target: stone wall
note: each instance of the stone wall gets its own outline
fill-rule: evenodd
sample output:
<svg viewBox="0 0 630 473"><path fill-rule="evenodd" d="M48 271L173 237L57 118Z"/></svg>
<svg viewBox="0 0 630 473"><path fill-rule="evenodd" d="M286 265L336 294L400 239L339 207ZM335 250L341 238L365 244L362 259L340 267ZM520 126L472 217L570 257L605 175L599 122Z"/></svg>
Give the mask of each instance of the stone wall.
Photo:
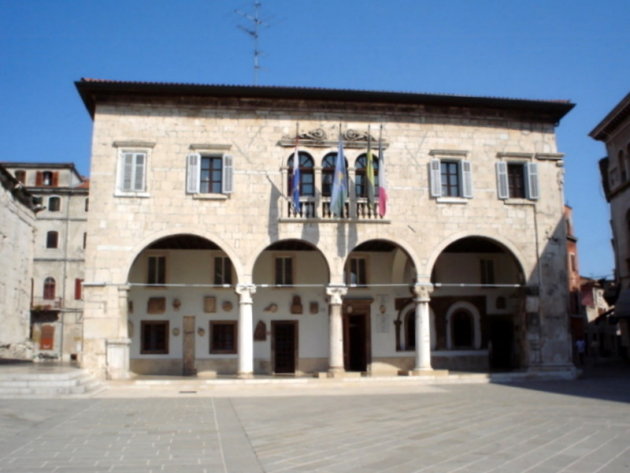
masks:
<svg viewBox="0 0 630 473"><path fill-rule="evenodd" d="M31 283L33 259L33 233L35 216L31 206L30 196L26 195L6 171L0 166L0 224L0 268L2 268L0 280L0 340L0 358L30 359L32 355L32 348L29 342Z"/></svg>

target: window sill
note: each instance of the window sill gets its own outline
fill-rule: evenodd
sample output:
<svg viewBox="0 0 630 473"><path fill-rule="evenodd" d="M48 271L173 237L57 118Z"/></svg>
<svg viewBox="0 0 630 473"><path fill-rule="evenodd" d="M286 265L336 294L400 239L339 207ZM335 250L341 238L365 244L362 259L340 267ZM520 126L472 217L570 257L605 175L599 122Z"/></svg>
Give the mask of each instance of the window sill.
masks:
<svg viewBox="0 0 630 473"><path fill-rule="evenodd" d="M117 191L114 193L114 197L138 198L149 198L150 194L146 192L129 192Z"/></svg>
<svg viewBox="0 0 630 473"><path fill-rule="evenodd" d="M228 199L228 195L224 194L212 193L198 193L196 194L192 194L192 198L196 200L226 200Z"/></svg>
<svg viewBox="0 0 630 473"><path fill-rule="evenodd" d="M506 199L503 199L503 203L506 205L526 205L533 206L536 204L536 200L531 200L523 198L510 198Z"/></svg>
<svg viewBox="0 0 630 473"><path fill-rule="evenodd" d="M458 204L467 204L469 199L461 197L439 197L435 199L437 203Z"/></svg>

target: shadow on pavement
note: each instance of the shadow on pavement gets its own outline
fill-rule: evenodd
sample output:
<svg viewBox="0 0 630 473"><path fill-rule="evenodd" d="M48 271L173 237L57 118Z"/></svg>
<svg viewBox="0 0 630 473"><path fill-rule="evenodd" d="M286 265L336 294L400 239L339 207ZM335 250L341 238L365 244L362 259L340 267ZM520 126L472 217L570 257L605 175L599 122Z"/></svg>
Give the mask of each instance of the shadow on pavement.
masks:
<svg viewBox="0 0 630 473"><path fill-rule="evenodd" d="M627 403L630 403L630 362L623 360L607 361L598 361L588 360L577 380L564 381L560 380L548 381L529 381L521 383L509 383L509 385L520 388L565 395Z"/></svg>

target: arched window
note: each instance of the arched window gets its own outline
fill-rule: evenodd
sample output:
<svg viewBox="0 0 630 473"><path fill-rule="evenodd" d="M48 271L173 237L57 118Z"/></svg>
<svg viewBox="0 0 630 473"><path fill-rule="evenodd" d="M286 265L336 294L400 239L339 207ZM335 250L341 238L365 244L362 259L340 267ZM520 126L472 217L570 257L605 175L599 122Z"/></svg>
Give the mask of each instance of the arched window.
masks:
<svg viewBox="0 0 630 473"><path fill-rule="evenodd" d="M54 231L51 231L47 232L46 244L46 248L57 248L58 246L58 232Z"/></svg>
<svg viewBox="0 0 630 473"><path fill-rule="evenodd" d="M55 196L49 198L48 205L48 210L54 212L59 211L60 209L60 198Z"/></svg>
<svg viewBox="0 0 630 473"><path fill-rule="evenodd" d="M448 310L446 317L446 323L447 349L481 349L481 333L480 314L478 308L470 302L464 301L459 301L452 305Z"/></svg>
<svg viewBox="0 0 630 473"><path fill-rule="evenodd" d="M368 197L368 187L367 164L367 153L359 156L355 162L355 187L356 197L363 198ZM374 195L378 196L378 159L372 154L372 161L374 173Z"/></svg>
<svg viewBox="0 0 630 473"><path fill-rule="evenodd" d="M334 175L336 164L337 152L328 153L323 159L322 162L321 192L323 197L330 197L332 194L332 190L334 179ZM347 170L347 160L344 160L346 169ZM347 172L345 174L347 181Z"/></svg>
<svg viewBox="0 0 630 473"><path fill-rule="evenodd" d="M55 279L51 277L47 277L44 281L43 292L43 299L48 300L53 300L55 297L55 285L56 287Z"/></svg>
<svg viewBox="0 0 630 473"><path fill-rule="evenodd" d="M300 183L300 196L314 196L314 170L313 172L314 163L313 158L306 152L299 151L299 161ZM294 153L288 158L288 166L289 170L288 175L288 186L289 194L291 194L293 190L293 165Z"/></svg>

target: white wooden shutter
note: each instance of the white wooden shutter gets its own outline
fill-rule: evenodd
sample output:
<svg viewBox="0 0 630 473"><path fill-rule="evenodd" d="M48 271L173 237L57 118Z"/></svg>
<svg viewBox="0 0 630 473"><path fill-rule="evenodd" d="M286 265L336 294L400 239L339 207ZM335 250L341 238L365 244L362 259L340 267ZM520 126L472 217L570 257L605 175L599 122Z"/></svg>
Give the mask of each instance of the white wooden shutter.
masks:
<svg viewBox="0 0 630 473"><path fill-rule="evenodd" d="M461 160L462 182L462 196L466 198L473 198L472 181L471 162L467 160Z"/></svg>
<svg viewBox="0 0 630 473"><path fill-rule="evenodd" d="M145 189L146 160L146 155L143 153L135 153L134 158L134 169L133 190L139 192L144 191Z"/></svg>
<svg viewBox="0 0 630 473"><path fill-rule="evenodd" d="M121 161L119 179L119 189L122 191L128 192L132 191L132 183L133 167L134 155L131 153L123 153L121 157Z"/></svg>
<svg viewBox="0 0 630 473"><path fill-rule="evenodd" d="M503 161L496 162L497 184L497 191L499 199L508 199L509 197L508 177L507 170L507 163Z"/></svg>
<svg viewBox="0 0 630 473"><path fill-rule="evenodd" d="M439 159L432 159L430 162L430 191L431 197L440 197L442 193L441 172L441 167Z"/></svg>
<svg viewBox="0 0 630 473"><path fill-rule="evenodd" d="M223 165L222 188L222 192L225 194L231 194L233 191L233 157L230 155L223 155Z"/></svg>
<svg viewBox="0 0 630 473"><path fill-rule="evenodd" d="M532 200L537 200L539 197L538 167L538 164L533 162L528 162L526 165L527 176L526 177L527 193L527 197Z"/></svg>
<svg viewBox="0 0 630 473"><path fill-rule="evenodd" d="M186 188L186 192L190 194L199 193L200 187L200 162L201 156L196 153L187 155L187 173Z"/></svg>

